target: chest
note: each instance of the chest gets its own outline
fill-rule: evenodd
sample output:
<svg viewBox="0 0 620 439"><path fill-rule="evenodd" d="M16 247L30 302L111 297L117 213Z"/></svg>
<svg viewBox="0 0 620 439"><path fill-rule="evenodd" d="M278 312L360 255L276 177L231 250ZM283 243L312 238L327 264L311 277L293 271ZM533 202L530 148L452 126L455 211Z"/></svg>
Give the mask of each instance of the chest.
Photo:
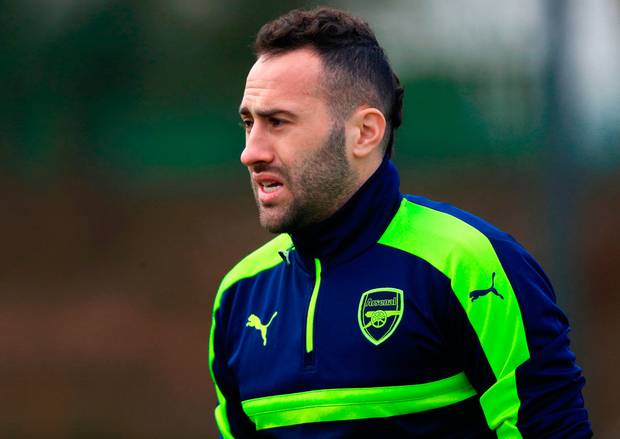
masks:
<svg viewBox="0 0 620 439"><path fill-rule="evenodd" d="M367 255L351 263L332 268L323 266L317 259L312 273L289 266L245 286L238 304L233 310L235 326L229 330L229 365L235 373L242 399L325 388L370 387L422 383L457 369L444 341L441 324L437 317L437 302L444 286L426 266L405 260Z"/></svg>

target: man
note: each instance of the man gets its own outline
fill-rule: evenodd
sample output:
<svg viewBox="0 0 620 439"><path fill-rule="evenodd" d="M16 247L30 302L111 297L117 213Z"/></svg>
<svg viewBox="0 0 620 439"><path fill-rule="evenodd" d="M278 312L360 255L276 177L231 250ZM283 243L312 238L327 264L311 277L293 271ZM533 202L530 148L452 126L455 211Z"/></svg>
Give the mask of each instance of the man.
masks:
<svg viewBox="0 0 620 439"><path fill-rule="evenodd" d="M256 38L257 60L248 75L240 111L247 139L240 159L249 171L262 226L279 235L241 261L224 277L215 299L210 344L210 364L219 404L214 415L223 437L364 437L387 432L393 437L590 437L591 431L581 392L584 381L569 349L567 320L555 304L552 287L538 264L509 236L476 217L447 205L400 193L398 173L389 160L395 131L401 123L402 89L372 31L364 21L327 7L307 11L295 10L263 26Z"/></svg>

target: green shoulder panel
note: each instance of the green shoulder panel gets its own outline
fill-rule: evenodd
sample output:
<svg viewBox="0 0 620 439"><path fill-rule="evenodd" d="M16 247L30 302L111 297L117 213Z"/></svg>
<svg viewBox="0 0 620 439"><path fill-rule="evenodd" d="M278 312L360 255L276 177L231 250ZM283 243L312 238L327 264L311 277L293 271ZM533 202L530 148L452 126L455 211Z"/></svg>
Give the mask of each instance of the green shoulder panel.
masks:
<svg viewBox="0 0 620 439"><path fill-rule="evenodd" d="M496 383L481 397L481 404L490 428L495 429L500 437L521 437L515 426L520 402L518 397L514 373L515 369L530 357L520 308L511 284L489 239L476 228L453 216L403 199L399 210L379 241L381 244L402 250L425 260L450 279L452 289L475 331L496 379Z"/></svg>
<svg viewBox="0 0 620 439"><path fill-rule="evenodd" d="M224 277L217 292L217 296L220 296L226 290L235 283L242 279L251 277L261 272L271 268L283 262L283 260L278 252L282 250L287 250L293 245L289 234L281 234L251 253L234 266ZM219 307L218 297L216 297L214 309Z"/></svg>
<svg viewBox="0 0 620 439"><path fill-rule="evenodd" d="M226 400L218 385L213 372L213 363L215 358L214 343L214 338L216 322L215 316L221 304L222 298L226 290L239 281L243 279L252 277L261 272L269 269L284 262L278 252L282 250L288 250L292 245L292 241L289 235L285 234L281 234L270 241L247 256L236 265L225 275L218 289L213 306L211 327L209 345L209 364L211 376L214 383L219 403L215 411L215 419L221 433L224 438L231 438L230 427L226 412Z"/></svg>

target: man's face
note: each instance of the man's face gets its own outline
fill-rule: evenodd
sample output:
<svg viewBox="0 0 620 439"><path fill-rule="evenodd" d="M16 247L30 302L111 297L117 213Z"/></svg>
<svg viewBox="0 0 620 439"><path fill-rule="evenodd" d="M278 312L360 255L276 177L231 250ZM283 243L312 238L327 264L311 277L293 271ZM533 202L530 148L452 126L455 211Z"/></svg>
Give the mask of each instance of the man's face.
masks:
<svg viewBox="0 0 620 439"><path fill-rule="evenodd" d="M245 148L241 155L241 161L249 170L253 189L259 210L260 224L273 233L290 232L329 217L351 196L356 187L356 172L352 169L345 146L345 128L343 123L337 122L330 111L325 93L319 81L323 68L319 56L307 49L299 49L285 54L271 57L260 57L249 72L240 109L240 114L246 130Z"/></svg>

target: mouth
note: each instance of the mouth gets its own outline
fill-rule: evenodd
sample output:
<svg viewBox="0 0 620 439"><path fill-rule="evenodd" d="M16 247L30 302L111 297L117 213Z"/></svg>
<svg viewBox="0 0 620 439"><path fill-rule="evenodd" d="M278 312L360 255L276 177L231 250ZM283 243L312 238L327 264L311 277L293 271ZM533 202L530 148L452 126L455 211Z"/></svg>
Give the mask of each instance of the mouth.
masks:
<svg viewBox="0 0 620 439"><path fill-rule="evenodd" d="M261 204L266 205L275 203L281 195L285 186L281 178L272 174L265 174L262 173L253 175L253 180L257 188L257 197Z"/></svg>
<svg viewBox="0 0 620 439"><path fill-rule="evenodd" d="M265 181L267 182L262 182L258 184L261 190L266 193L273 193L280 189L283 185L281 183L274 181Z"/></svg>

